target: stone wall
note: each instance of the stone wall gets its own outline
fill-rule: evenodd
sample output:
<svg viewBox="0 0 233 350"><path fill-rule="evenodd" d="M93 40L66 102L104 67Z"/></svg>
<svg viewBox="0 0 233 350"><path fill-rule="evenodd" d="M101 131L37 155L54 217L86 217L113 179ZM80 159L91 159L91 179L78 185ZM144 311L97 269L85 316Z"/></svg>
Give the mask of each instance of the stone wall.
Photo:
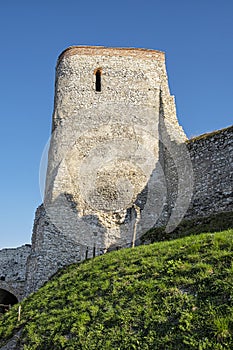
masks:
<svg viewBox="0 0 233 350"><path fill-rule="evenodd" d="M27 262L25 295L27 295L41 287L49 278L61 268L72 263L85 259L85 252L83 252L83 256L81 256L81 250L79 245L68 237L65 233L59 231L51 222L44 209L43 205L41 205L36 212L33 231L31 253Z"/></svg>
<svg viewBox="0 0 233 350"><path fill-rule="evenodd" d="M50 146L45 199L44 203L46 212L52 222L62 233L99 254L115 246L130 246L143 231L150 228L158 214L157 212L152 219L151 207L161 199L153 196L153 181L161 182L159 159L159 145L160 135L159 130L160 118L162 118L167 132L171 138L184 142L185 135L177 120L174 99L170 94L163 53L151 50L135 49L123 49L96 47L72 47L64 52L59 58L56 70L55 104L53 118L53 132ZM101 92L95 90L96 70L101 71ZM163 104L163 113L161 116L161 104Z"/></svg>
<svg viewBox="0 0 233 350"><path fill-rule="evenodd" d="M19 299L38 289L60 268L74 262L78 262L113 249L132 246L140 242L141 235L154 226L166 225L168 233L177 226L183 217L190 218L233 210L232 177L233 127L186 141L186 137L177 120L174 97L170 95L166 70L164 53L155 50L94 47L70 47L59 56L56 71L55 101L52 125L53 132L51 137L44 203L37 209L32 236L32 247L24 246L17 249L4 250L0 251L0 287L14 294ZM96 91L96 71L101 73L101 91Z"/></svg>
<svg viewBox="0 0 233 350"><path fill-rule="evenodd" d="M7 290L5 291L12 293L20 301L24 295L25 282L26 278L26 265L28 257L31 251L31 245L25 245L18 248L10 249L2 249L0 252L0 289Z"/></svg>
<svg viewBox="0 0 233 350"><path fill-rule="evenodd" d="M233 210L233 126L228 128L194 138L188 141L187 144L192 162L194 178L194 188L192 202L186 216L188 218L199 216L206 216L210 214Z"/></svg>
<svg viewBox="0 0 233 350"><path fill-rule="evenodd" d="M44 205L37 210L32 241L32 253L29 260L27 274L27 293L39 288L60 267L72 262L80 261L119 247L128 247L140 242L140 236L153 226L167 225L167 230L171 231L183 218L209 214L230 208L231 195L229 191L231 168L225 157L230 150L230 140L229 131L186 142L185 135L177 120L174 98L170 95L163 52L153 50L105 48L101 47L70 47L59 56L56 70L55 101L53 117L53 132L51 137ZM101 73L101 91L96 91L96 71Z"/></svg>
<svg viewBox="0 0 233 350"><path fill-rule="evenodd" d="M168 149L163 142L161 146L160 162L161 161L166 181L166 186L167 192L162 214L155 226L167 225L172 214L177 208L183 210L183 217L188 219L207 216L216 213L224 212L233 210L233 125L231 127L194 138L189 140L183 144L179 145L175 142ZM189 195L189 204L186 209L182 208L183 202L177 203L178 199ZM185 178L190 180L189 185L184 180ZM177 225L182 216L176 221ZM179 155L183 153L183 160ZM182 161L176 161L179 157ZM179 194L183 189L183 195ZM176 151L171 152L172 149Z"/></svg>
<svg viewBox="0 0 233 350"><path fill-rule="evenodd" d="M154 226L167 225L173 212L176 224L183 218L193 218L199 216L207 216L214 213L233 210L233 195L232 191L233 185L233 126L225 129L189 140L183 144L171 139L166 129L162 118L159 125L164 129L160 136L159 161L162 171L156 169L156 185L154 189L153 198L148 198L148 190L144 190L136 203L143 208L147 204L147 210L155 214L153 220L159 219ZM32 240L32 252L28 261L27 284L26 290L27 294L39 288L46 281L60 268L71 263L80 261L104 253L104 251L98 251L98 245L94 253L92 245L77 243L81 232L77 230L77 239L73 239L67 232L58 229L47 214L45 208L42 206L37 209ZM66 214L65 210L60 219L66 221L66 216L70 218L69 212L71 207L76 213L76 205L70 197L66 198L71 206ZM139 220L138 225L145 233L148 228L144 222ZM90 225L96 224L94 217L90 216L86 218ZM188 198L186 202L187 211L182 207L186 194ZM193 180L192 186L190 188L191 181L187 181L186 176L191 176ZM135 213L132 208L128 213L130 219ZM178 196L182 197L182 202L177 204ZM178 187L180 181L183 185ZM99 226L99 234L101 231L101 226ZM157 208L160 207L161 213ZM112 249L118 248L113 246ZM185 165L188 169L184 169Z"/></svg>

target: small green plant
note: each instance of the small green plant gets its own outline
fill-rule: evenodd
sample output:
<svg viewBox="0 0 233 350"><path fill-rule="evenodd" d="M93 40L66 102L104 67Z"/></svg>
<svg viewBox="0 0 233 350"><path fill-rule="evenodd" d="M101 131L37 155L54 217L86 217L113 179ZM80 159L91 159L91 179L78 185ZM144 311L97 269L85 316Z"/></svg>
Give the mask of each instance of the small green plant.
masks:
<svg viewBox="0 0 233 350"><path fill-rule="evenodd" d="M231 327L232 321L230 317L225 315L226 316L222 316L216 315L213 319L213 327L215 336L218 342L222 343L227 345L227 341L232 335L232 331Z"/></svg>

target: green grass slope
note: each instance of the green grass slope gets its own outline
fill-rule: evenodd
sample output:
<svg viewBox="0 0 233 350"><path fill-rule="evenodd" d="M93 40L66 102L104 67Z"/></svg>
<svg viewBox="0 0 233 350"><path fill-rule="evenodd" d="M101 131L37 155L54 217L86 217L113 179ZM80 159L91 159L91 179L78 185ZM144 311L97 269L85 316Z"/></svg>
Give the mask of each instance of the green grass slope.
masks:
<svg viewBox="0 0 233 350"><path fill-rule="evenodd" d="M83 350L138 349L143 350L212 349L233 349L233 266L232 262L233 230L221 232L191 236L171 241L161 242L135 248L116 251L63 269L57 274L42 288L21 303L22 309L21 321L17 321L17 304L0 319L0 346L16 332L22 328L20 344L24 350L57 350L62 349Z"/></svg>

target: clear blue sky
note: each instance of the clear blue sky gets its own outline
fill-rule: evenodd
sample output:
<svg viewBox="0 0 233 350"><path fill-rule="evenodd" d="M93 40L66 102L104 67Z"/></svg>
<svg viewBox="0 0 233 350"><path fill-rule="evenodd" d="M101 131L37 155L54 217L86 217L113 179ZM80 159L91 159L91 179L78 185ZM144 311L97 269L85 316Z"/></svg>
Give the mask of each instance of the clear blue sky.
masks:
<svg viewBox="0 0 233 350"><path fill-rule="evenodd" d="M61 51L71 45L97 45L150 48L165 51L171 92L175 95L179 120L188 137L233 125L233 0L119 0L115 1L69 0L0 0L0 30L1 46L0 67L1 135L0 139L1 159L0 243L0 247L13 247L30 242L35 209L41 202L39 183L39 166L42 152L50 134L53 105L54 77L56 60Z"/></svg>

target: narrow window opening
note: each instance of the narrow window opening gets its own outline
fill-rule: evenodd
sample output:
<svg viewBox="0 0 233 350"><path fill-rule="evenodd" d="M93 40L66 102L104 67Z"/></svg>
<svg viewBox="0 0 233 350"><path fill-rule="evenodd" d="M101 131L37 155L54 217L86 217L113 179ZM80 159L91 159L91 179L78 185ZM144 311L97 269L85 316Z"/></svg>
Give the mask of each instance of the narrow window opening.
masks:
<svg viewBox="0 0 233 350"><path fill-rule="evenodd" d="M95 76L96 74L96 81L95 85L96 89L97 92L101 92L101 71L99 70L97 70Z"/></svg>

